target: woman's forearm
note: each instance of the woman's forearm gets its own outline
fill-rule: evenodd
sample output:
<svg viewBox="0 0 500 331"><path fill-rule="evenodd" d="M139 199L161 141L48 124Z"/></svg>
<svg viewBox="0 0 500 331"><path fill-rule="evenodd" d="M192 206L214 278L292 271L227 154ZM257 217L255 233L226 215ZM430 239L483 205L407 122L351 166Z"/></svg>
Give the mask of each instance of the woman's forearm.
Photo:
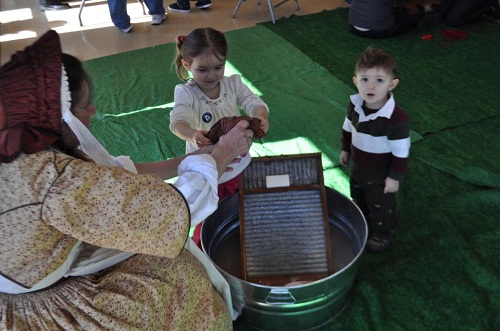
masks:
<svg viewBox="0 0 500 331"><path fill-rule="evenodd" d="M178 176L178 168L180 164L187 156L206 153L210 153L213 148L207 147L208 148L203 148L188 154L178 157L166 160L151 162L134 164L139 174L153 174L165 180L173 178Z"/></svg>

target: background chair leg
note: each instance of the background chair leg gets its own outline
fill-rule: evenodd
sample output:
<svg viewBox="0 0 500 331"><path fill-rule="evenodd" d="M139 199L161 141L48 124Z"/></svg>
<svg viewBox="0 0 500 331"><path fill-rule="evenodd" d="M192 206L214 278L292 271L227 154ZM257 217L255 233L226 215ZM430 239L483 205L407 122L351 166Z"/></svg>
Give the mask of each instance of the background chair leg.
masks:
<svg viewBox="0 0 500 331"><path fill-rule="evenodd" d="M81 17L81 14L86 1L87 0L82 0L80 5L78 17L79 19L80 26L84 26L83 25Z"/></svg>
<svg viewBox="0 0 500 331"><path fill-rule="evenodd" d="M272 23L275 24L274 7L271 1L272 0L268 0L268 4L272 20Z"/></svg>
<svg viewBox="0 0 500 331"><path fill-rule="evenodd" d="M232 18L234 18L241 5L245 0L239 0L239 1L235 9L232 14Z"/></svg>
<svg viewBox="0 0 500 331"><path fill-rule="evenodd" d="M144 4L143 0L138 0L138 1L141 5L142 6L143 14L146 15L145 5Z"/></svg>

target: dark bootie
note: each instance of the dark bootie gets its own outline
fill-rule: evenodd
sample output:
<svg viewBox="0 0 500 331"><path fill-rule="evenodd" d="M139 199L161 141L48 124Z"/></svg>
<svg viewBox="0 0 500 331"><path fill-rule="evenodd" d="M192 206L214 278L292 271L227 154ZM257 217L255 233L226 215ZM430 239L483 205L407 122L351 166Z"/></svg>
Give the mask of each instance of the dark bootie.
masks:
<svg viewBox="0 0 500 331"><path fill-rule="evenodd" d="M373 218L369 219L369 230L370 228L368 239L366 245L366 250L373 252L382 252L388 249L390 243L393 238L397 224L397 219L394 208L394 212L387 215L384 218L380 219Z"/></svg>
<svg viewBox="0 0 500 331"><path fill-rule="evenodd" d="M368 251L375 252L382 252L388 249L390 243L392 239L392 235L388 234L378 233L380 234L372 234L368 239L366 244L366 248Z"/></svg>

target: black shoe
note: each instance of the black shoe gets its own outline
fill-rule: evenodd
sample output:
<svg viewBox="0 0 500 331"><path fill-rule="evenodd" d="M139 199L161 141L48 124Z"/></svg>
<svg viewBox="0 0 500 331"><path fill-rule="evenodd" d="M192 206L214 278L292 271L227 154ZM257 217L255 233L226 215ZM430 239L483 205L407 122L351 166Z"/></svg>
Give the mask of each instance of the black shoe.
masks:
<svg viewBox="0 0 500 331"><path fill-rule="evenodd" d="M196 8L199 9L204 9L209 8L212 4L211 0L198 0L195 5Z"/></svg>
<svg viewBox="0 0 500 331"><path fill-rule="evenodd" d="M366 249L372 252L380 252L385 251L388 247L390 243L391 239L391 237L383 237L379 235L373 235L368 238L366 245Z"/></svg>
<svg viewBox="0 0 500 331"><path fill-rule="evenodd" d="M177 12L186 13L190 12L191 10L189 3L184 7L179 6L177 2L168 6L168 9L173 12Z"/></svg>
<svg viewBox="0 0 500 331"><path fill-rule="evenodd" d="M67 3L63 3L59 1L52 1L46 0L48 1L40 1L40 5L42 10L45 11L53 11L69 9L72 7Z"/></svg>

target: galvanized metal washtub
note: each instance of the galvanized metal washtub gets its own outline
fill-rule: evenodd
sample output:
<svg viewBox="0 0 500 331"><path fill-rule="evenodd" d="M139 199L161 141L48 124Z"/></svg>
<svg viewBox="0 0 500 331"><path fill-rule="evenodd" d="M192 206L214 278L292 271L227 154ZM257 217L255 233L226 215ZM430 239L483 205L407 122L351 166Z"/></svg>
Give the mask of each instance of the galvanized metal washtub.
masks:
<svg viewBox="0 0 500 331"><path fill-rule="evenodd" d="M241 267L238 195L234 195L221 202L217 210L203 223L201 237L202 247L230 285L234 308L241 313L237 322L249 329L260 330L310 330L317 329L333 320L347 305L355 279L359 260L366 244L368 230L366 222L360 210L351 200L332 188L326 189L331 244L334 266L334 273L328 277L309 283L290 286L265 286L245 281L241 275ZM290 243L292 250L294 243Z"/></svg>

